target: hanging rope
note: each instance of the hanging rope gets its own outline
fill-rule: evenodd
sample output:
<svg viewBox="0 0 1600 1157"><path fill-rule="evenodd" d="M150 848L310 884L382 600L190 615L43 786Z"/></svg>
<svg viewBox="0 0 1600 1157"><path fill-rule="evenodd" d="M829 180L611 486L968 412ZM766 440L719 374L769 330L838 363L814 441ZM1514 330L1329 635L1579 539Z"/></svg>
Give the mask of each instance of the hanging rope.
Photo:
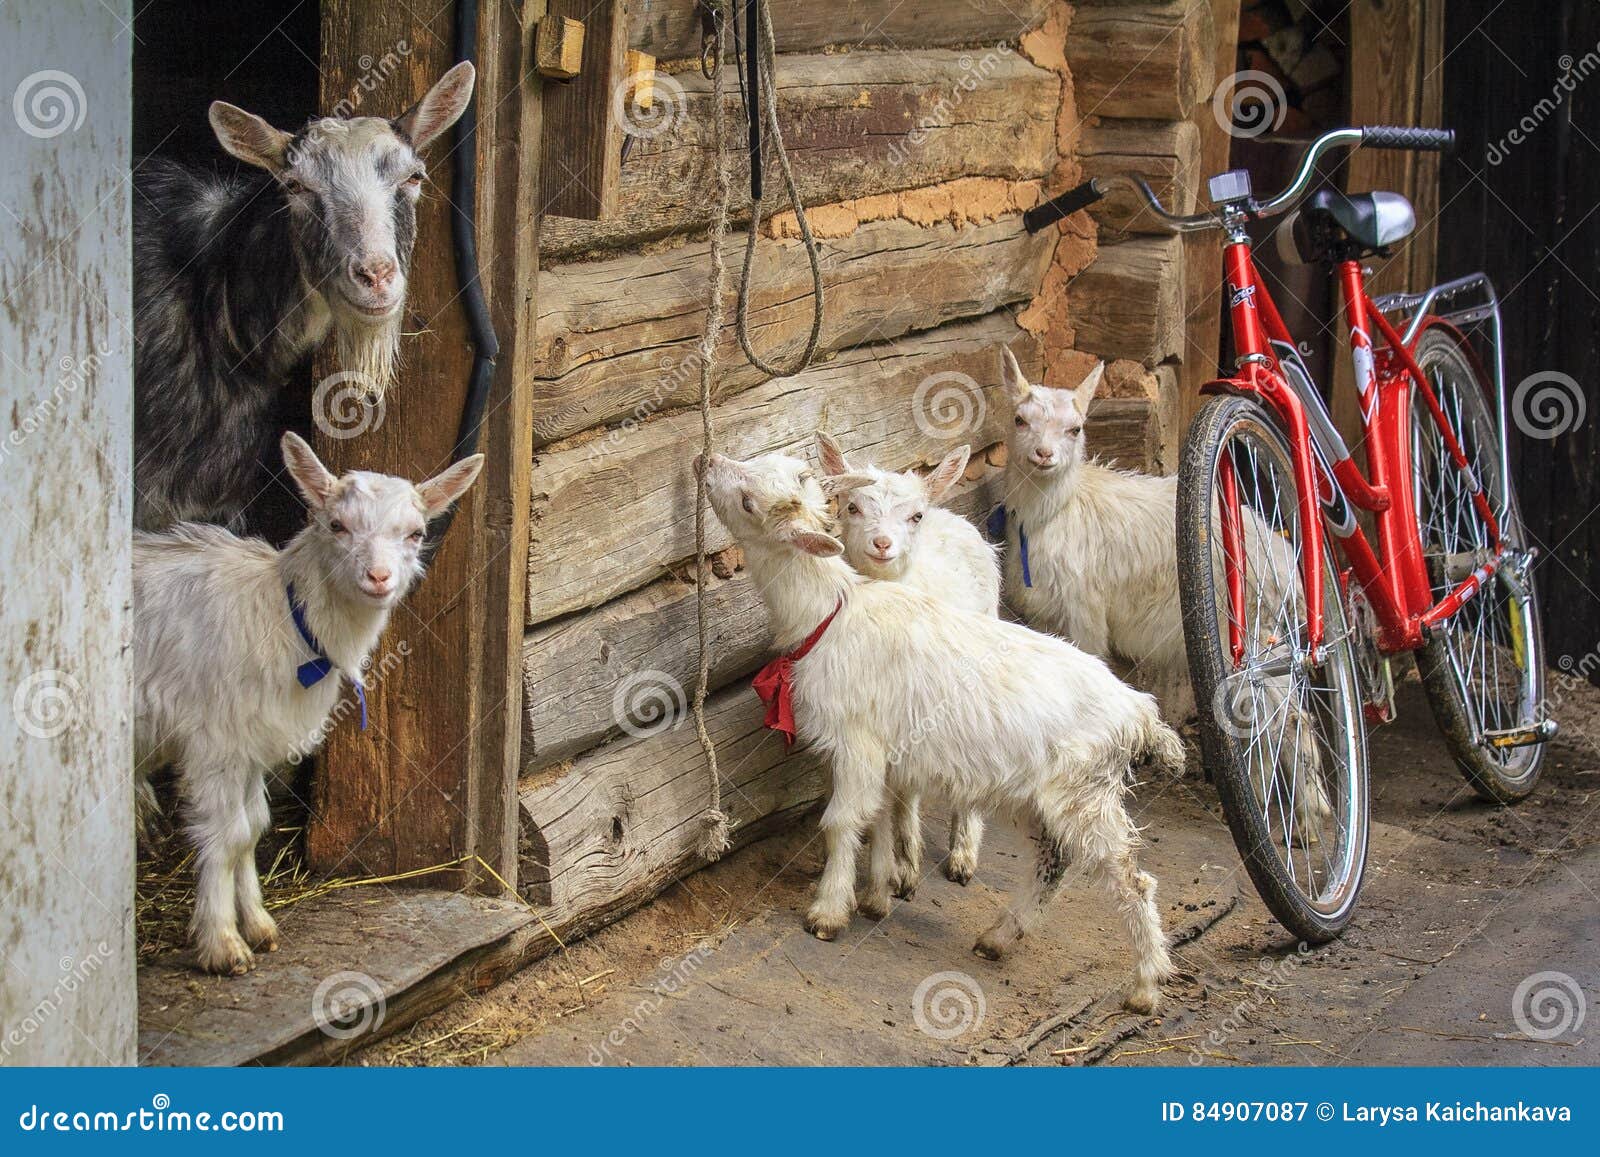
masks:
<svg viewBox="0 0 1600 1157"><path fill-rule="evenodd" d="M751 217L737 302L735 333L748 360L769 378L796 375L808 366L819 348L824 312L824 292L819 248L806 216L778 123L774 78L775 40L768 8L758 0L746 0L760 16L760 43L747 45L760 92L745 89L746 108L753 111L750 126L752 175L760 174L759 118L765 119L810 263L814 306L812 325L805 347L791 365L783 367L768 364L755 351L749 335L749 298L757 238L763 218L759 178L752 181ZM706 322L700 345L700 381L701 455L708 462L713 450L712 393L718 340L725 325L723 297L726 279L725 242L731 206L732 184L727 144L723 50L729 29L735 29L732 0L708 0L716 52L702 48L702 69L711 66L717 204L710 232L711 277ZM714 742L705 723L705 702L708 694L710 658L706 598L708 563L706 552L707 485L703 473L697 481L695 514L696 570L697 679L692 708L695 731L706 760L710 783L710 805L702 817L701 854L708 860L718 860L731 846L729 817L722 808L720 771Z"/></svg>
<svg viewBox="0 0 1600 1157"><path fill-rule="evenodd" d="M786 377L799 373L809 366L819 348L824 315L825 298L819 246L811 230L783 138L778 116L774 75L775 67L775 38L768 5L757 0L746 0L759 10L761 29L759 43L745 46L758 66L751 70L759 75L761 91L750 106L764 112L773 147L808 258L812 283L813 319L806 346L792 364L782 367L767 363L755 350L749 334L749 303L757 241L762 223L762 200L758 186L753 189L750 226L747 238L737 307L736 330L741 347L749 361L769 377ZM752 169L759 165L759 157L751 156ZM747 104L753 99L747 93Z"/></svg>
<svg viewBox="0 0 1600 1157"><path fill-rule="evenodd" d="M717 342L724 325L723 294L726 270L723 252L731 200L731 180L725 147L726 123L721 45L730 16L725 2L717 5L717 56L713 76L713 116L718 200L710 234L711 280L706 323L700 346L700 385L699 404L702 432L702 462L708 463L714 447L711 402ZM708 860L717 860L730 846L730 822L721 804L721 781L715 746L706 726L704 708L708 692L710 659L705 592L708 567L706 550L707 484L703 470L697 480L695 518L696 558L696 616L698 639L698 673L692 708L695 730L706 759L710 783L710 804L702 819L701 854Z"/></svg>

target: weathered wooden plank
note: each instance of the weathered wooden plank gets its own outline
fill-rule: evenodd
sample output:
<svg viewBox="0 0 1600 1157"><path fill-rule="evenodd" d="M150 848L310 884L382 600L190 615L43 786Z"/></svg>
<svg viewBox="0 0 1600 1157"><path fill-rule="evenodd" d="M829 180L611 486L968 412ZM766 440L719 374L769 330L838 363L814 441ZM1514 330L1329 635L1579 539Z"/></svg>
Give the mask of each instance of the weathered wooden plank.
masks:
<svg viewBox="0 0 1600 1157"><path fill-rule="evenodd" d="M1029 179L1044 176L1054 164L1054 122L1059 80L1003 45L983 52L929 51L779 58L776 79L784 136L804 202L812 206L933 184L965 175ZM601 250L703 227L710 220L715 182L709 83L695 70L657 79L655 99L660 118L649 135L637 135L622 173L616 218L598 222L555 220L547 222L541 245L547 257ZM730 142L734 186L747 185L747 160L736 142ZM731 113L737 118L737 95L728 96Z"/></svg>
<svg viewBox="0 0 1600 1157"><path fill-rule="evenodd" d="M1209 97L1215 81L1213 53L1214 30L1210 0L1177 0L1172 3L1078 7L1066 43L1066 55L1074 83L1077 108L1081 117L1151 118L1169 120L1185 120L1200 100Z"/></svg>
<svg viewBox="0 0 1600 1157"><path fill-rule="evenodd" d="M1152 366L1169 359L1184 357L1184 312L1183 243L1180 237L1162 236L1135 239L1100 248L1094 261L1068 286L1068 317L1076 332L1077 347L1102 356L1131 359Z"/></svg>
<svg viewBox="0 0 1600 1157"><path fill-rule="evenodd" d="M1193 122L1133 121L1104 118L1085 126L1080 136L1079 158L1085 178L1124 175L1143 178L1169 210L1183 215L1194 211L1200 174L1200 129ZM1120 188L1090 208L1090 213L1100 225L1103 242L1116 242L1129 233L1163 234L1167 232L1139 195Z"/></svg>
<svg viewBox="0 0 1600 1157"><path fill-rule="evenodd" d="M535 312L530 287L537 280L537 153L523 144L540 136L539 85L524 74L534 32L509 6L498 6L479 25L476 157L441 144L430 164L430 189L419 206L414 283L408 305L417 335L406 338L405 396L388 407L383 422L357 440L325 436L317 443L337 469L363 467L421 479L446 466L458 431L471 360L449 226L451 166L464 162L479 166L477 227L484 293L501 344L481 441L487 460L482 477L461 504L425 580L397 614L378 655L397 662L369 694L371 728L364 733L347 721L329 738L306 842L315 870L343 875L388 874L452 862L470 851L503 875L515 868L515 775L519 764L520 648L526 570L510 561L527 558L528 481L531 470L529 353ZM367 70L360 64L371 45L408 41L418 47L409 67L393 79L413 86L392 96L396 112L452 64L453 8L447 5L422 27L402 8L339 3L323 8L324 107ZM450 882L485 883L475 867L451 873Z"/></svg>
<svg viewBox="0 0 1600 1157"><path fill-rule="evenodd" d="M930 460L957 439L985 446L1001 439L1007 418L997 383L996 345L1012 344L1026 367L1037 368L1036 342L1003 313L891 342L856 348L802 374L746 391L716 409L717 438L725 452L743 456L788 447L806 449L817 429L858 436L883 461ZM699 448L699 417L691 410L542 454L534 468L528 614L530 624L601 603L649 581L692 553L694 490L688 463ZM730 544L724 530L711 518L707 548L719 551Z"/></svg>
<svg viewBox="0 0 1600 1157"><path fill-rule="evenodd" d="M774 9L774 35L779 52L811 52L828 46L879 47L900 49L959 46L1013 41L1041 20L1050 0L860 0L815 0ZM629 43L664 60L698 57L701 50L696 0L635 0Z"/></svg>
<svg viewBox="0 0 1600 1157"><path fill-rule="evenodd" d="M704 864L697 852L709 790L706 763L691 723L680 715L667 730L602 746L575 762L570 770L549 781L538 781L521 795L526 855L520 867L524 893L552 926L582 930L602 924L641 903L674 880ZM767 833L811 806L825 793L826 776L822 759L799 747L786 755L781 735L763 727L763 706L753 691L741 684L707 700L706 724L717 745L724 779L721 803L732 819L735 847Z"/></svg>
<svg viewBox="0 0 1600 1157"><path fill-rule="evenodd" d="M628 0L547 0L545 20L572 18L584 22L581 69L573 79L547 84L543 92L545 131L535 140L540 151L540 213L590 221L611 216L617 208L623 129L615 96L626 75ZM532 59L519 53L518 61Z"/></svg>
<svg viewBox="0 0 1600 1157"><path fill-rule="evenodd" d="M699 395L698 346L705 319L705 288L710 245L699 243L661 252L556 267L542 273L534 424L538 443L551 442L588 428L695 403ZM959 229L943 224L926 228L898 219L864 224L848 237L822 241L827 301L821 349L825 352L928 328L989 312L1037 293L1055 239L1048 235L1029 236L1012 215L989 224ZM751 333L766 357L782 361L797 353L812 324L811 278L803 246L794 241L760 242L750 303ZM724 398L759 382L763 375L745 359L730 325L719 350L718 398ZM725 301L731 318L736 294L731 285Z"/></svg>

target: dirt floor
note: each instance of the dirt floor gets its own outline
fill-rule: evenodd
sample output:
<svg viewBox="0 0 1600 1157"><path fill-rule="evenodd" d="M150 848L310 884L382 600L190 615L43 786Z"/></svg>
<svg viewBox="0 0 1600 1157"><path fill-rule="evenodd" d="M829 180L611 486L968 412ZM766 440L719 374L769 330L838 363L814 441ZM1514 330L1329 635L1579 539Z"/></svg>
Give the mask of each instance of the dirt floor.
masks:
<svg viewBox="0 0 1600 1157"><path fill-rule="evenodd" d="M822 858L812 820L674 885L654 903L610 928L352 1058L357 1064L1059 1064L1138 1065L1237 1064L1600 1063L1600 1034L1581 1017L1600 991L1600 691L1553 674L1552 711L1562 725L1537 796L1512 811L1479 803L1448 760L1419 690L1411 683L1401 695L1401 720L1372 736L1373 821L1367 880L1359 913L1343 939L1321 948L1301 949L1269 915L1244 875L1210 789L1193 766L1183 781L1141 786L1136 805L1181 974L1169 986L1161 1016L1139 1017L1119 1010L1129 959L1112 912L1098 894L1072 889L1043 927L1000 964L976 958L969 948L1033 860L1023 836L997 826L986 841L979 877L964 889L942 878L943 809L925 807L930 857L921 889L877 924L858 917L836 942L818 942L799 927Z"/></svg>

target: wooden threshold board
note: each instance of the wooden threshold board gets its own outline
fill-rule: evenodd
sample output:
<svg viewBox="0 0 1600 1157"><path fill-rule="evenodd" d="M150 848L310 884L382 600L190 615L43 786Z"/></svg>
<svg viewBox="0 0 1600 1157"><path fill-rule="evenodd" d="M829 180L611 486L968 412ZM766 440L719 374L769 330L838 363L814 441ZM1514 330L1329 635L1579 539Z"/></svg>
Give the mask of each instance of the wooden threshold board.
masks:
<svg viewBox="0 0 1600 1157"><path fill-rule="evenodd" d="M537 917L520 902L453 892L360 887L305 901L278 915L283 947L276 953L258 954L256 970L242 977L213 977L193 971L183 953L160 958L138 969L140 1065L221 1066L336 1063L361 1045L405 1028L468 992L480 991L506 974L497 952ZM323 1008L352 1008L351 1022L368 1022L368 1030L351 1039L322 1032L315 1018L320 989ZM368 1001L381 1001L382 1015L360 1012Z"/></svg>

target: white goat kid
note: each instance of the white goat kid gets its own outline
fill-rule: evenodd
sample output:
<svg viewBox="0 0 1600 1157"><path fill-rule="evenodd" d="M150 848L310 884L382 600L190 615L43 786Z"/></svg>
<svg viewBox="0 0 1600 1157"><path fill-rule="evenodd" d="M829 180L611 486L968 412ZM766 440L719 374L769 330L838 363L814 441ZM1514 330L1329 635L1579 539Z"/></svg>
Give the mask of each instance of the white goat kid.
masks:
<svg viewBox="0 0 1600 1157"><path fill-rule="evenodd" d="M1002 348L1002 380L1015 408L1005 475L1006 590L1011 605L1032 625L1062 635L1091 654L1127 663L1131 681L1155 694L1169 723L1182 724L1194 710L1179 602L1175 531L1176 479L1115 470L1086 456L1084 430L1088 409L1106 369L1101 362L1073 390L1030 384L1010 350Z"/></svg>
<svg viewBox="0 0 1600 1157"><path fill-rule="evenodd" d="M997 553L969 521L936 505L964 474L971 450L966 445L953 450L926 478L913 471L894 473L871 467L854 468L831 436L819 432L816 443L824 475L860 474L873 479L864 486L839 493L839 520L846 561L857 571L872 578L906 583L947 605L994 618L998 613L1001 580ZM911 898L920 879L922 844L919 799L914 793L894 798L898 879L894 891L900 898ZM971 808L954 808L951 813L948 856L942 868L946 877L964 887L975 873L984 824L981 812Z"/></svg>
<svg viewBox="0 0 1600 1157"><path fill-rule="evenodd" d="M1119 682L1102 662L1057 639L984 615L949 607L902 583L869 581L842 561L843 544L825 532L830 523L823 485L799 459L775 454L744 463L713 454L703 470L711 505L743 549L779 646L789 649L834 617L787 676L797 734L832 760L833 790L821 820L828 858L805 926L822 939L832 939L847 925L855 898L855 866L863 830L874 824L867 914L886 912L894 862L888 791L938 786L959 806L993 809L1031 821L1040 837L1038 866L1026 894L973 946L978 954L997 959L1035 924L1075 863L1109 887L1133 946L1137 966L1127 1005L1152 1011L1171 968L1155 902L1155 881L1136 866L1137 834L1124 803L1130 767L1150 764L1175 773L1183 764L1183 750L1174 732L1161 723L1153 700ZM849 474L827 481L832 490L860 487L871 479Z"/></svg>
<svg viewBox="0 0 1600 1157"><path fill-rule="evenodd" d="M483 456L472 456L420 485L387 475L357 471L335 478L302 439L290 432L281 439L284 460L309 508L309 522L282 551L211 525L181 524L160 534L135 533L133 553L136 759L141 775L166 762L176 764L188 831L197 850L197 895L190 929L199 968L211 972L240 975L254 966L253 948L272 952L278 945L278 929L263 904L254 851L269 821L264 776L319 746L346 677L360 689L363 669L394 608L423 572L420 552L427 523L463 494L479 473Z"/></svg>

